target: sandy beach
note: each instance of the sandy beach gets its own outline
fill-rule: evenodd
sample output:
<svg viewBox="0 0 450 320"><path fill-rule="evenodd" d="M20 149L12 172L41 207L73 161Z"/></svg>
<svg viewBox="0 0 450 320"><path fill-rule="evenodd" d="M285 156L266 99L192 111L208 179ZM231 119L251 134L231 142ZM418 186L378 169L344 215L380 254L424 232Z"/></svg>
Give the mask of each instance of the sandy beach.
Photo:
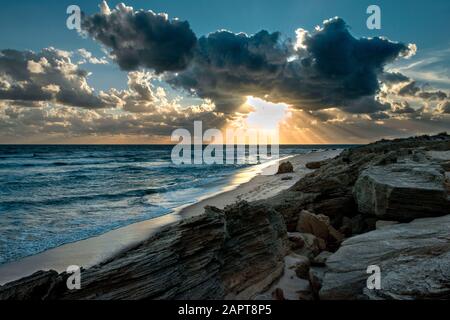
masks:
<svg viewBox="0 0 450 320"><path fill-rule="evenodd" d="M306 162L319 161L337 156L343 150L328 150L326 151L316 152L289 157L289 161L293 164L295 172L281 175L268 175L267 172L271 171L269 166L279 166L278 161L263 165L253 167L249 170L240 172L235 175L229 187L222 192L201 200L194 204L179 208L170 214L130 225L111 231L99 236L68 244L10 263L0 266L0 285L20 278L41 270L55 270L63 273L71 264L88 268L132 247L150 237L163 227L189 217L202 214L204 206L213 206L221 208L241 200L252 201L271 197L293 185L304 176L311 171L305 167Z"/></svg>

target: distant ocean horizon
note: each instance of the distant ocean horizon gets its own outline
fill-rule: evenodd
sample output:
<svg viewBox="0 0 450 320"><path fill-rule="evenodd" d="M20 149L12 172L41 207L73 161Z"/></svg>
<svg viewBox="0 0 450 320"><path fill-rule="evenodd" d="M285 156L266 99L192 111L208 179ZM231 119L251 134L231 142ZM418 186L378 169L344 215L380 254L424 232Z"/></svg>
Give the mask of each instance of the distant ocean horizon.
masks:
<svg viewBox="0 0 450 320"><path fill-rule="evenodd" d="M233 176L243 170L248 170L252 165L247 164L215 165L187 165L177 166L171 163L171 150L175 144L113 145L59 144L55 145L43 144L0 145L0 264L11 262L68 243L90 238L124 226L170 213L176 208L196 202L201 198L218 192L231 185ZM317 150L349 148L357 145L280 145L280 157L305 153ZM262 157L258 160L263 163L271 159Z"/></svg>

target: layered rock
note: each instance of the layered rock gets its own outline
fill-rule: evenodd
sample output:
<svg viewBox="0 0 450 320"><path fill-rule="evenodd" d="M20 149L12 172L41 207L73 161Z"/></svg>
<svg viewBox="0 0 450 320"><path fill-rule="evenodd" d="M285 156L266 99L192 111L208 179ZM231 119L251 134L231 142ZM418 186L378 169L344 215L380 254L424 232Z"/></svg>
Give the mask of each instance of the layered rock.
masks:
<svg viewBox="0 0 450 320"><path fill-rule="evenodd" d="M416 218L436 216L450 214L450 201L448 201L448 193L445 186L445 173L440 165L429 162L422 163L410 162L381 166L372 166L362 172L359 177L355 185L354 192L355 198L358 206L359 212L374 215L381 219L390 220L408 221Z"/></svg>
<svg viewBox="0 0 450 320"><path fill-rule="evenodd" d="M410 223L387 226L379 230L356 236L344 241L340 249L327 260L328 271L325 275L320 292L320 299L450 299L450 215L442 217L419 219ZM370 265L380 266L381 272L381 290L368 290L367 285L367 280L370 275L366 271Z"/></svg>
<svg viewBox="0 0 450 320"><path fill-rule="evenodd" d="M424 136L405 139L385 140L364 146L346 150L334 159L323 161L319 169L307 175L288 190L272 198L265 201L265 205L270 205L284 216L289 231L295 231L301 211L305 210L328 216L332 225L339 230L347 221L346 232L350 235L369 231L375 228L375 221L369 215L363 215L355 219L360 213L353 192L354 186L359 177L360 173L370 167L377 166L384 166L408 160L418 163L425 162L432 162L437 163L437 157L441 158L439 164L444 168L446 161L444 156L450 149L450 137L447 133L434 136Z"/></svg>
<svg viewBox="0 0 450 320"><path fill-rule="evenodd" d="M283 271L287 235L283 219L278 213L263 206L251 205L244 202L221 210L207 207L205 214L168 227L147 241L100 265L81 272L81 290L68 291L66 286L67 274L58 275L54 272L41 272L24 279L0 287L0 299L174 299L209 299L238 298L247 299L262 291L281 275Z"/></svg>

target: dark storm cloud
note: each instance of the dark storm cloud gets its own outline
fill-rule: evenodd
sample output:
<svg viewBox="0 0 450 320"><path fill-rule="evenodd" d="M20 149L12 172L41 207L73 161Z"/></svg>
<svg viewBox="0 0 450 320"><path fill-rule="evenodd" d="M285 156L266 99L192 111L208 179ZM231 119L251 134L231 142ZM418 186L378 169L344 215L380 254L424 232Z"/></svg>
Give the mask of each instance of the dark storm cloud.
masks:
<svg viewBox="0 0 450 320"><path fill-rule="evenodd" d="M195 56L188 69L168 81L173 84L194 92L201 97L213 99L222 111L232 112L239 106L235 103L242 101L242 97L249 95L266 97L273 102L283 102L291 104L295 107L312 110L334 107L342 108L354 113L370 113L386 110L388 106L374 100L379 88L379 76L383 75L385 65L400 56L407 56L411 52L406 44L392 42L383 38L357 39L350 34L347 26L341 18L335 18L324 23L323 28L311 34L307 34L303 40L302 49L295 51L294 44L290 41L280 41L280 33L270 33L263 31L251 36L223 31L216 32L199 39Z"/></svg>
<svg viewBox="0 0 450 320"><path fill-rule="evenodd" d="M157 14L151 11L134 11L131 7L127 7L123 4L119 4L112 12L104 1L101 6L103 12L90 16L83 17L82 29L96 40L111 50L111 54L122 69L129 71L143 67L153 69L159 73L166 71L175 71L184 69L192 58L197 39L190 27L188 22L175 19L170 21L166 14Z"/></svg>
<svg viewBox="0 0 450 320"><path fill-rule="evenodd" d="M38 53L28 51L6 50L0 51L0 100L7 100L15 102L16 104L31 105L35 102L40 102L45 101L58 103L66 105L90 108L95 108L104 107L104 103L94 93L87 83L88 72L84 70L79 69L77 65L73 64L70 59L70 53L52 48L47 48Z"/></svg>
<svg viewBox="0 0 450 320"><path fill-rule="evenodd" d="M270 92L284 71L285 65L290 53L289 48L280 42L280 34L262 31L252 36L248 36L244 34L235 34L228 31L219 31L199 39L195 57L188 70L169 80L173 85L194 91L199 97L213 99L219 110L225 112L232 111L245 101L245 96L250 95L260 96Z"/></svg>
<svg viewBox="0 0 450 320"><path fill-rule="evenodd" d="M111 50L111 54L123 70L135 70L144 66L159 73L165 72L166 80L176 88L184 88L188 92L214 101L218 111L231 114L236 111L248 95L264 97L273 102L286 102L298 108L313 110L334 107L344 108L352 112L360 113L365 112L372 113L389 108L375 100L375 95L379 92L379 78L406 80L399 74L384 74L384 66L398 57L410 55L415 50L402 43L396 43L380 37L357 39L351 35L344 20L336 18L324 22L323 28L311 33L304 32L303 37L295 42L288 39L283 40L279 32L270 33L264 30L250 36L242 33L238 34L221 30L197 39L187 21L169 20L166 14L157 14L151 11L135 10L120 3L113 11L103 1L100 13L84 17L83 27L85 32ZM361 101L367 101L368 105L362 105Z"/></svg>

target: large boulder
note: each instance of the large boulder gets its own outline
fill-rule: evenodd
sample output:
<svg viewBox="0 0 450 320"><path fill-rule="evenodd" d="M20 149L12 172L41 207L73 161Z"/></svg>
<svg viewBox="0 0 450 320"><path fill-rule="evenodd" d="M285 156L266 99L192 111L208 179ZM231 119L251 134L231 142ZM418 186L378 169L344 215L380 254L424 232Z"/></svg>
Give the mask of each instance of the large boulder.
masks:
<svg viewBox="0 0 450 320"><path fill-rule="evenodd" d="M419 219L410 223L387 226L381 229L353 237L344 241L340 249L326 261L328 270L324 278L320 295L321 299L450 299L450 215L442 217ZM367 273L368 266L378 265L381 270L381 290L368 290L367 285L368 276L372 275Z"/></svg>
<svg viewBox="0 0 450 320"><path fill-rule="evenodd" d="M408 221L418 218L436 216L442 215L450 213L450 203L448 200L448 192L445 186L445 173L441 166L433 163L422 163L410 162L408 163L400 163L383 166L372 166L362 172L357 181L354 188L354 195L360 212L373 215L385 220L391 220Z"/></svg>

